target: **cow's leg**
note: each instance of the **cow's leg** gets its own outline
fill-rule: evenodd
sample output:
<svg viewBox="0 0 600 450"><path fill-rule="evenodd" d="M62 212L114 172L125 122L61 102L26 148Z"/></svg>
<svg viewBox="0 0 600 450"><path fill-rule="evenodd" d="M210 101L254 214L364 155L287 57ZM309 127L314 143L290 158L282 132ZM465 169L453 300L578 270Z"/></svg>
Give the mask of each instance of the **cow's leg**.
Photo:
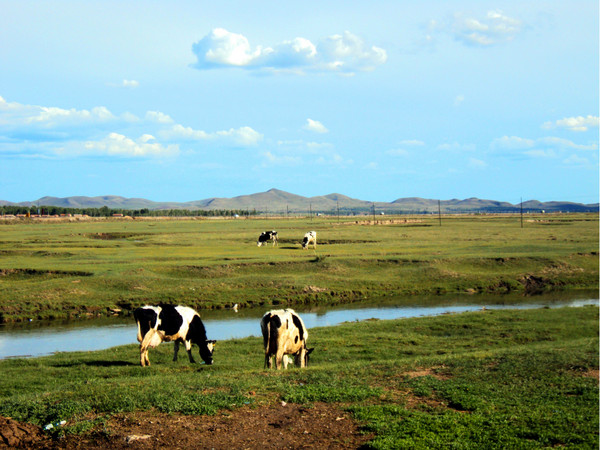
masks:
<svg viewBox="0 0 600 450"><path fill-rule="evenodd" d="M282 366L282 363L284 363L284 353L282 348L281 345L277 352L276 357L276 366L278 370L280 370ZM285 363L286 369L287 367L287 360Z"/></svg>
<svg viewBox="0 0 600 450"><path fill-rule="evenodd" d="M150 366L150 362L148 356L148 350L156 332L157 331L151 328L146 334L143 339L140 345L141 361L141 366Z"/></svg>
<svg viewBox="0 0 600 450"><path fill-rule="evenodd" d="M192 354L192 342L190 341L184 341L184 342L189 359L190 363L195 363L195 361Z"/></svg>
<svg viewBox="0 0 600 450"><path fill-rule="evenodd" d="M174 343L174 352L173 361L177 361L178 357L179 344L179 340L176 340Z"/></svg>
<svg viewBox="0 0 600 450"><path fill-rule="evenodd" d="M146 364L146 358L145 352L140 344L140 363L143 368ZM146 351L147 353L147 350Z"/></svg>
<svg viewBox="0 0 600 450"><path fill-rule="evenodd" d="M305 357L306 349L304 346L297 354L295 362L298 367L304 368L305 366Z"/></svg>
<svg viewBox="0 0 600 450"><path fill-rule="evenodd" d="M272 358L270 354L266 352L265 353L265 359L264 368L267 369L267 368L270 369L272 368Z"/></svg>

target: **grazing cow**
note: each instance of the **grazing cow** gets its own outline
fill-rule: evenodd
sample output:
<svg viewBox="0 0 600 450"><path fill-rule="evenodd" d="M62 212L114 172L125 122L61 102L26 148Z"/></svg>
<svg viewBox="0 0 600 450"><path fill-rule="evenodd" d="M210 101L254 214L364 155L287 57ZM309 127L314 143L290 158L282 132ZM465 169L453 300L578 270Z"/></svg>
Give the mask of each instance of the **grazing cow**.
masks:
<svg viewBox="0 0 600 450"><path fill-rule="evenodd" d="M299 367L307 367L310 353L315 349L306 347L306 341L308 337L308 332L301 318L291 309L273 310L266 313L261 320L261 329L263 338L265 353L265 361L264 368L272 368L272 357L276 356L276 368L280 370L283 362L284 369L287 369L287 355L294 355L295 359L295 365Z"/></svg>
<svg viewBox="0 0 600 450"><path fill-rule="evenodd" d="M317 241L317 235L316 231L308 231L304 236L302 243L302 247L303 249L307 249L310 244L312 243L314 247L312 248L316 249Z"/></svg>
<svg viewBox="0 0 600 450"><path fill-rule="evenodd" d="M277 245L278 241L278 236L277 231L271 230L273 231L265 231L261 233L259 237L257 242L257 246L259 247L266 243L270 240L272 240L273 244L273 246Z"/></svg>
<svg viewBox="0 0 600 450"><path fill-rule="evenodd" d="M140 358L141 366L149 366L148 349L156 347L163 341L174 341L174 354L173 361L177 361L177 356L180 342L184 343L191 363L195 362L191 351L193 343L198 345L201 358L209 365L213 363L212 354L216 340L207 340L206 331L198 313L190 307L161 304L157 306L144 306L134 310L134 317L138 326L137 339L140 344Z"/></svg>

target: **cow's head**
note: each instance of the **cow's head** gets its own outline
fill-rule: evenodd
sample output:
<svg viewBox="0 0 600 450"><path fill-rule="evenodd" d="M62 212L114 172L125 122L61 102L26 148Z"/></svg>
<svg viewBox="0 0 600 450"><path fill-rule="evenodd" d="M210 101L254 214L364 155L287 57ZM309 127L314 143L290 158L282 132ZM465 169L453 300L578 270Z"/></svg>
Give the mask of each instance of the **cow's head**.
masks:
<svg viewBox="0 0 600 450"><path fill-rule="evenodd" d="M307 248L308 242L308 237L305 236L303 239L302 244L302 248Z"/></svg>
<svg viewBox="0 0 600 450"><path fill-rule="evenodd" d="M205 345L199 345L200 355L201 357L207 365L211 365L213 363L213 359L212 357L216 340L206 340L204 344Z"/></svg>

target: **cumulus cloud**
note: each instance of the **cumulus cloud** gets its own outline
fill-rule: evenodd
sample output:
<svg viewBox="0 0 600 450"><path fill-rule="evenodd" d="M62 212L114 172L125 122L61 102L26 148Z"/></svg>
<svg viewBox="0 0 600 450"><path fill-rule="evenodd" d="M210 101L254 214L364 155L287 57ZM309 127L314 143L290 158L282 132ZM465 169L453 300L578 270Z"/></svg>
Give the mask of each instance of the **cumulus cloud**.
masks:
<svg viewBox="0 0 600 450"><path fill-rule="evenodd" d="M147 111L146 116L145 116L147 120L154 122L165 124L173 123L174 121L170 116L161 112L157 111Z"/></svg>
<svg viewBox="0 0 600 450"><path fill-rule="evenodd" d="M485 16L481 17L474 17L459 11L449 18L441 20L432 19L428 24L426 37L421 44L423 46L430 46L436 42L435 37L440 33L449 35L458 41L470 46L487 47L511 41L521 33L525 27L521 20L507 16L502 11L496 10L489 10Z"/></svg>
<svg viewBox="0 0 600 450"><path fill-rule="evenodd" d="M304 127L305 130L307 130L322 134L327 133L328 133L329 130L320 122L319 121L308 118L306 123Z"/></svg>
<svg viewBox="0 0 600 450"><path fill-rule="evenodd" d="M174 140L193 141L201 141L221 139L228 139L238 145L247 146L255 145L263 139L263 135L250 127L246 126L235 129L232 128L228 130L220 131L209 133L202 130L196 130L190 127L185 127L179 124L175 124L169 129L161 131L161 137Z"/></svg>
<svg viewBox="0 0 600 450"><path fill-rule="evenodd" d="M266 47L260 46L252 47L248 39L241 34L234 33L222 28L216 28L200 40L192 45L192 49L198 60L193 66L198 69L229 68L241 68L277 72L300 72L309 71L351 74L357 71L369 71L386 62L387 54L384 49L368 45L359 37L347 31L342 34L338 34L324 38L316 44L305 38L299 37Z"/></svg>
<svg viewBox="0 0 600 450"><path fill-rule="evenodd" d="M600 118L596 116L589 115L585 117L580 116L561 119L554 122L551 121L543 123L542 128L546 129L561 128L565 128L571 131L578 132L583 132L587 131L591 128L598 128L600 124Z"/></svg>
<svg viewBox="0 0 600 450"><path fill-rule="evenodd" d="M145 134L136 140L131 139L121 134L113 132L100 141L88 141L83 144L82 152L89 154L113 155L129 157L152 156L169 156L176 155L179 151L178 145L172 145L164 146L156 141L153 135Z"/></svg>
<svg viewBox="0 0 600 450"><path fill-rule="evenodd" d="M20 104L15 102L10 103L0 96L0 126L11 128L27 127L40 128L52 128L81 125L96 123L105 123L117 119L107 108L101 106L92 108L91 110L64 109L62 108Z"/></svg>
<svg viewBox="0 0 600 450"><path fill-rule="evenodd" d="M0 152L23 157L33 154L44 154L52 156L72 156L99 155L137 157L160 157L177 155L179 151L179 143L186 142L193 151L202 151L203 147L197 144L200 141L217 142L224 147L254 146L263 139L263 135L247 126L208 133L178 124L167 114L159 111L148 111L142 119L128 112L119 116L115 115L105 107L95 107L89 110L81 109L67 109L7 102L4 98L0 97ZM142 135L137 139L127 137L133 133ZM156 135L162 142L157 142Z"/></svg>
<svg viewBox="0 0 600 450"><path fill-rule="evenodd" d="M577 144L570 140L556 137L544 137L535 140L513 136L509 137L504 135L504 137L496 139L492 142L491 146L493 149L520 150L530 149L543 147L544 148L566 149L589 150L595 150L598 148L597 144Z"/></svg>
<svg viewBox="0 0 600 450"><path fill-rule="evenodd" d="M486 16L482 18L476 18L468 16L462 13L455 14L451 27L451 32L457 40L470 45L487 46L510 41L521 32L523 28L523 24L520 20L506 16L501 11L493 10L488 12Z"/></svg>
<svg viewBox="0 0 600 450"><path fill-rule="evenodd" d="M475 158L469 158L468 162L468 166L471 168L476 169L482 169L487 167L488 165L485 161Z"/></svg>
<svg viewBox="0 0 600 450"><path fill-rule="evenodd" d="M495 139L492 143L492 147L502 149L527 149L533 147L535 144L535 140L513 136L502 136L504 137Z"/></svg>

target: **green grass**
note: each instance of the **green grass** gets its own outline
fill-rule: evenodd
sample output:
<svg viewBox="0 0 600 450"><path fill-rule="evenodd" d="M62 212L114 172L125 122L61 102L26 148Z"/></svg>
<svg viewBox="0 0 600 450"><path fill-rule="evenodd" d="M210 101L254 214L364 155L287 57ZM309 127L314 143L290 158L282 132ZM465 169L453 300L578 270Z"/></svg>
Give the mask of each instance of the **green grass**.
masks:
<svg viewBox="0 0 600 450"><path fill-rule="evenodd" d="M172 346L166 343L150 352L152 367L138 367L139 353L135 344L94 352L63 353L48 357L0 361L0 415L41 425L67 419L67 426L58 432L83 433L116 413L141 410L188 414L212 414L246 405L254 407L280 401L310 404L314 402L334 403L351 412L366 432L375 433L369 448L541 448L545 447L598 448L598 307L487 311L451 315L387 321L367 321L311 330L309 344L316 347L309 368L279 372L263 370L262 339L255 337L218 342L213 366L190 365L185 357L172 363Z"/></svg>
<svg viewBox="0 0 600 450"><path fill-rule="evenodd" d="M0 222L0 322L106 314L109 309L129 310L144 303L168 302L181 303L201 309L222 308L238 303L242 306L260 306L350 302L375 297L421 294L529 292L560 289L596 289L598 285L598 215L571 214L528 216L522 229L517 216L453 216L444 219L441 227L433 216L408 217L406 223L367 225L366 218L336 220L329 218L308 219L192 220L104 220L84 222L45 223L26 221ZM257 236L265 229L277 229L280 236L279 247L256 247ZM303 234L312 229L318 232L318 249L302 250L300 244ZM403 222L405 216L394 217Z"/></svg>

